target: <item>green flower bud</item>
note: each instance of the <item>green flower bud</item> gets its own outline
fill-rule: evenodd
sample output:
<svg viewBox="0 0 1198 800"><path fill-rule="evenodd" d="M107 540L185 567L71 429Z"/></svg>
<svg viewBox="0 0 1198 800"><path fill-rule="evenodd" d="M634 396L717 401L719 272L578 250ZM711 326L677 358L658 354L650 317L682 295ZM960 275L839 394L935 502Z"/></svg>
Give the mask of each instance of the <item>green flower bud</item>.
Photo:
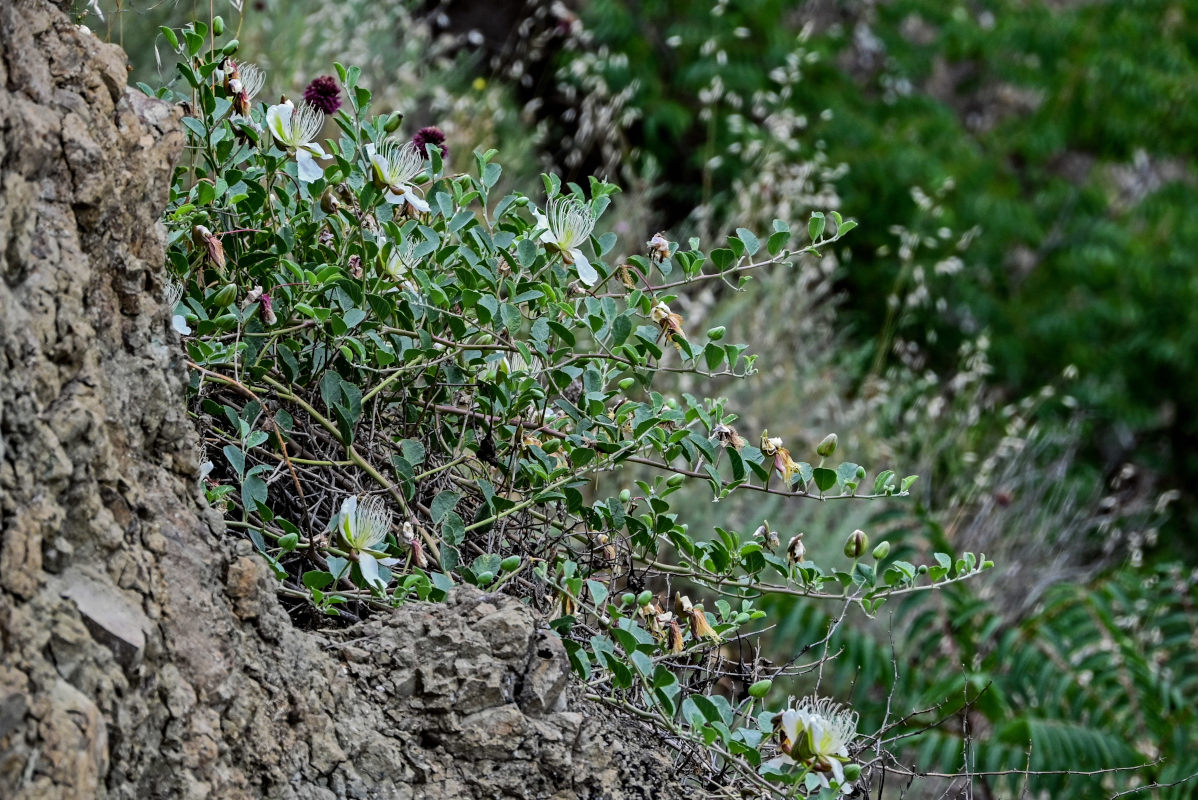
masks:
<svg viewBox="0 0 1198 800"><path fill-rule="evenodd" d="M518 555L512 555L502 559L500 566L501 570L505 572L510 572L516 570L520 565L523 559Z"/></svg>
<svg viewBox="0 0 1198 800"><path fill-rule="evenodd" d="M631 501L631 493L629 489L623 489L619 494L619 499L621 503L626 504Z"/></svg>
<svg viewBox="0 0 1198 800"><path fill-rule="evenodd" d="M384 131L387 133L393 133L398 129L404 118L404 114L398 111L392 113L388 118L384 125Z"/></svg>
<svg viewBox="0 0 1198 800"><path fill-rule="evenodd" d="M844 553L846 557L856 559L861 558L868 550L869 544L868 537L862 530L858 529L851 534L846 541L844 548Z"/></svg>
<svg viewBox="0 0 1198 800"><path fill-rule="evenodd" d="M851 783L856 781L860 778L861 772L861 766L856 763L848 763L843 766L843 769L846 783Z"/></svg>
<svg viewBox="0 0 1198 800"><path fill-rule="evenodd" d="M218 36L223 35L225 28L225 23L222 17L218 15L213 18L212 23L212 30L214 35Z"/></svg>
<svg viewBox="0 0 1198 800"><path fill-rule="evenodd" d="M494 573L490 571L483 571L476 576L476 585L483 587L489 585L494 581L495 577Z"/></svg>
<svg viewBox="0 0 1198 800"><path fill-rule="evenodd" d="M666 483L668 487L675 488L679 486L683 483L685 476L680 474L675 474L668 479Z"/></svg>
<svg viewBox="0 0 1198 800"><path fill-rule="evenodd" d="M824 458L832 456L836 451L838 443L838 438L836 433L830 433L817 445L816 450L817 455Z"/></svg>
<svg viewBox="0 0 1198 800"><path fill-rule="evenodd" d="M627 377L622 379L618 382L618 386L621 390L626 391L634 387L637 381L632 377Z"/></svg>
<svg viewBox="0 0 1198 800"><path fill-rule="evenodd" d="M238 316L235 314L226 314L218 317L213 321L219 331L226 331L234 329L238 323Z"/></svg>
<svg viewBox="0 0 1198 800"><path fill-rule="evenodd" d="M715 341L721 340L725 336L726 330L726 326L718 326L709 329L707 333L708 340Z"/></svg>
<svg viewBox="0 0 1198 800"><path fill-rule="evenodd" d="M278 538L277 543L282 550L286 553L292 552L298 546L299 536L295 533L291 533Z"/></svg>
<svg viewBox="0 0 1198 800"><path fill-rule="evenodd" d="M222 48L221 52L225 55L230 55L236 52L239 47L239 40L235 38L231 40Z"/></svg>
<svg viewBox="0 0 1198 800"><path fill-rule="evenodd" d="M621 606L629 606L636 602L636 595L630 592L626 592L621 595Z"/></svg>
<svg viewBox="0 0 1198 800"><path fill-rule="evenodd" d="M748 688L748 692L751 697L758 699L765 697L772 687L772 680L766 679L754 683Z"/></svg>
<svg viewBox="0 0 1198 800"><path fill-rule="evenodd" d="M561 445L561 441L555 438L547 438L542 443L541 448L545 453L550 454L558 450Z"/></svg>
<svg viewBox="0 0 1198 800"><path fill-rule="evenodd" d="M874 548L872 555L875 560L882 560L886 558L890 550L890 543L887 541L883 541Z"/></svg>
<svg viewBox="0 0 1198 800"><path fill-rule="evenodd" d="M637 596L636 601L639 606L646 606L653 601L653 594L651 590L645 589Z"/></svg>
<svg viewBox="0 0 1198 800"><path fill-rule="evenodd" d="M238 286L232 282L223 286L214 293L212 297L212 301L215 307L219 309L226 307L236 300Z"/></svg>

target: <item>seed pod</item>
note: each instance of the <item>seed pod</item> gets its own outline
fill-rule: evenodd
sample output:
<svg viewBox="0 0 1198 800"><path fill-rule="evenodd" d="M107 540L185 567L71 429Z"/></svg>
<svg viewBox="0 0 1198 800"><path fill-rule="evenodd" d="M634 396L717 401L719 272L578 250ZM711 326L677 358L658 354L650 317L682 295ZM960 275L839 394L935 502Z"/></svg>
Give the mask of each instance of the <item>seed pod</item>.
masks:
<svg viewBox="0 0 1198 800"><path fill-rule="evenodd" d="M862 530L858 529L851 534L846 541L844 548L844 553L846 557L856 559L861 558L868 551L869 545L868 537Z"/></svg>

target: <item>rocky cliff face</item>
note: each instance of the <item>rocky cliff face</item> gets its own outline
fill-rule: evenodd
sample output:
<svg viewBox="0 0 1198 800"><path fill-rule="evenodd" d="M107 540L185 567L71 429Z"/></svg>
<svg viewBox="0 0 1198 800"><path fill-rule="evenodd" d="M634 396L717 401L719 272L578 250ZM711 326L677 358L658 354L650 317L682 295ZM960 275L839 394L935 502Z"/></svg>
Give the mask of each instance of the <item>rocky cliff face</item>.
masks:
<svg viewBox="0 0 1198 800"><path fill-rule="evenodd" d="M0 798L666 797L682 794L668 785L669 761L636 743L636 729L564 709L568 670L561 645L515 600L462 590L443 606L414 605L333 636L296 631L275 600L272 580L246 543L226 540L220 520L198 499L194 434L183 411L185 365L162 298L163 239L157 221L183 140L175 110L126 88L125 58L44 0L0 3L0 652Z"/></svg>

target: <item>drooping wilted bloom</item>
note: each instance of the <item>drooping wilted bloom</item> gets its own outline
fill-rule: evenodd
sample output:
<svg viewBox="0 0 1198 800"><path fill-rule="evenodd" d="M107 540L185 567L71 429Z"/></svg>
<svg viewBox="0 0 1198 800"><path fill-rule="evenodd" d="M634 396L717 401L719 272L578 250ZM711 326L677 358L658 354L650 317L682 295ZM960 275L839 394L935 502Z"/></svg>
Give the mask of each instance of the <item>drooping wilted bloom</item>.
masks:
<svg viewBox="0 0 1198 800"><path fill-rule="evenodd" d="M647 243L651 260L655 263L660 263L669 258L671 254L669 241L665 236L664 232L657 232Z"/></svg>
<svg viewBox="0 0 1198 800"><path fill-rule="evenodd" d="M243 309L254 303L258 302L263 295L264 291L260 285L257 285L250 289L247 293L240 305Z"/></svg>
<svg viewBox="0 0 1198 800"><path fill-rule="evenodd" d="M787 548L787 556L789 564L798 564L805 560L805 546L802 540L804 535L801 531L793 537L790 541Z"/></svg>
<svg viewBox="0 0 1198 800"><path fill-rule="evenodd" d="M422 213L428 213L430 208L427 202L420 197L416 190L414 181L425 169L425 158L412 143L388 138L378 147L373 143L368 143L364 149L373 167L376 185L385 192L385 197L388 203L399 205L407 203Z"/></svg>
<svg viewBox="0 0 1198 800"><path fill-rule="evenodd" d="M544 215L533 207L532 212L538 228L544 231L540 236L541 241L559 250L566 264L574 266L584 284L592 287L598 280L598 272L592 267L580 248L587 240L594 228L596 219L590 208L585 204L573 198L558 197L548 201Z"/></svg>
<svg viewBox="0 0 1198 800"><path fill-rule="evenodd" d="M771 766L794 764L808 767L827 784L826 773L831 772L835 778L841 792L847 794L853 787L845 782L844 763L849 760L848 747L856 736L858 715L828 698L818 699L807 697L795 708L785 710L775 718L775 731L780 739L782 754L768 762Z"/></svg>
<svg viewBox="0 0 1198 800"><path fill-rule="evenodd" d="M270 295L265 293L260 296L261 314L263 323L269 327L277 323L277 317L273 309L272 301Z"/></svg>
<svg viewBox="0 0 1198 800"><path fill-rule="evenodd" d="M303 95L304 101L328 115L335 113L341 107L341 90L335 79L331 76L326 75L315 78L305 89Z"/></svg>
<svg viewBox="0 0 1198 800"><path fill-rule="evenodd" d="M433 126L429 126L420 129L412 138L412 142L420 154L428 155L430 146L436 146L440 151L442 160L447 161L449 157L449 147L445 144L446 136L440 128Z"/></svg>
<svg viewBox="0 0 1198 800"><path fill-rule="evenodd" d="M775 469L783 479L785 486L789 488L792 477L800 471L798 464L794 462L788 451L783 445L783 440L779 437L768 437L768 431L763 431L761 438L761 449L764 455L773 457Z"/></svg>
<svg viewBox="0 0 1198 800"><path fill-rule="evenodd" d="M712 438L724 446L739 450L745 446L746 440L738 434L735 429L721 422L716 424L712 429Z"/></svg>
<svg viewBox="0 0 1198 800"><path fill-rule="evenodd" d="M651 319L658 324L666 338L680 349L679 341L686 338L683 328L683 320L681 315L672 312L669 306L663 302L659 302L651 309Z"/></svg>
<svg viewBox="0 0 1198 800"><path fill-rule="evenodd" d="M323 169L316 163L315 158L328 158L322 147L313 141L324 126L324 112L306 102L297 109L289 99L280 104L269 106L266 115L267 124L275 141L296 158L299 179L304 182L311 182L323 177Z"/></svg>
<svg viewBox="0 0 1198 800"><path fill-rule="evenodd" d="M778 534L770 525L768 520L764 520L761 526L758 527L754 533L754 539L760 539L767 548L772 551L776 550L780 544L780 539Z"/></svg>
<svg viewBox="0 0 1198 800"><path fill-rule="evenodd" d="M337 519L337 529L345 544L355 553L361 574L368 584L380 590L386 587L377 570L380 565L387 566L398 562L393 558L379 558L371 552L384 542L390 527L391 515L384 502L379 497L369 497L361 500L355 495L344 500Z"/></svg>
<svg viewBox="0 0 1198 800"><path fill-rule="evenodd" d="M707 639L713 642L718 642L721 640L719 634L712 628L707 619L704 608L701 604L692 606L688 613L688 617L692 634L696 640L703 639Z"/></svg>
<svg viewBox="0 0 1198 800"><path fill-rule="evenodd" d="M219 237L215 235L204 225L195 225L192 230L192 241L197 245L205 248L208 261L214 266L221 270L225 267L226 261L223 249L223 245Z"/></svg>
<svg viewBox="0 0 1198 800"><path fill-rule="evenodd" d="M668 651L675 654L681 653L684 649L683 636L682 630L678 622L666 613L670 618L666 620L666 646Z"/></svg>
<svg viewBox="0 0 1198 800"><path fill-rule="evenodd" d="M230 97L235 113L243 117L248 117L252 100L264 85L265 73L253 63L240 64L228 58L226 66L225 88Z"/></svg>
<svg viewBox="0 0 1198 800"><path fill-rule="evenodd" d="M422 569L428 568L428 561L424 554L420 537L417 534L413 525L410 521L405 521L402 527L402 542L408 549L411 555L413 564Z"/></svg>

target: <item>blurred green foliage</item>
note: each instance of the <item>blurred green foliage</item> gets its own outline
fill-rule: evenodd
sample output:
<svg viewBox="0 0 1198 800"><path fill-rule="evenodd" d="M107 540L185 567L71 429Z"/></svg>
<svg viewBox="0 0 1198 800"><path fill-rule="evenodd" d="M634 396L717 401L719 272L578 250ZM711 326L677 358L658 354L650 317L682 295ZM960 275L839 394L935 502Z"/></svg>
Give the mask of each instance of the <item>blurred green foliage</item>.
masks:
<svg viewBox="0 0 1198 800"><path fill-rule="evenodd" d="M930 291L946 302L905 310L895 320L895 336L920 342L935 368L949 367L962 341L988 331L997 384L1017 396L1053 380L1070 363L1082 372L1076 393L1093 422L1089 463L1102 471L1129 459L1148 466L1179 487L1198 479L1198 424L1189 412L1198 378L1198 224L1191 213L1196 189L1187 160L1195 145L1198 25L1186 4L1175 2L1068 4L997 2L975 5L909 0L846 11L806 10L772 0L703 6L671 1L627 3L608 0L588 5L586 15L597 42L629 58L614 61L608 77L614 88L633 85L643 118L631 141L670 168L665 214L679 217L700 197L720 206L712 187L727 187L752 162L726 157L742 132L724 122L734 113L754 118L753 97L772 85L771 71L785 64L807 23L818 32L804 42L803 80L787 101L811 120L805 146L825 148L829 161L851 167L837 186L845 211L860 219L864 230L840 279L849 297L844 316L862 341L876 335L901 276L892 226L933 236L938 229L977 230L960 274L930 277ZM912 198L912 186L934 194L950 179L954 188L934 219ZM716 101L708 94L716 77L726 91ZM1178 518L1192 524L1192 499Z"/></svg>

